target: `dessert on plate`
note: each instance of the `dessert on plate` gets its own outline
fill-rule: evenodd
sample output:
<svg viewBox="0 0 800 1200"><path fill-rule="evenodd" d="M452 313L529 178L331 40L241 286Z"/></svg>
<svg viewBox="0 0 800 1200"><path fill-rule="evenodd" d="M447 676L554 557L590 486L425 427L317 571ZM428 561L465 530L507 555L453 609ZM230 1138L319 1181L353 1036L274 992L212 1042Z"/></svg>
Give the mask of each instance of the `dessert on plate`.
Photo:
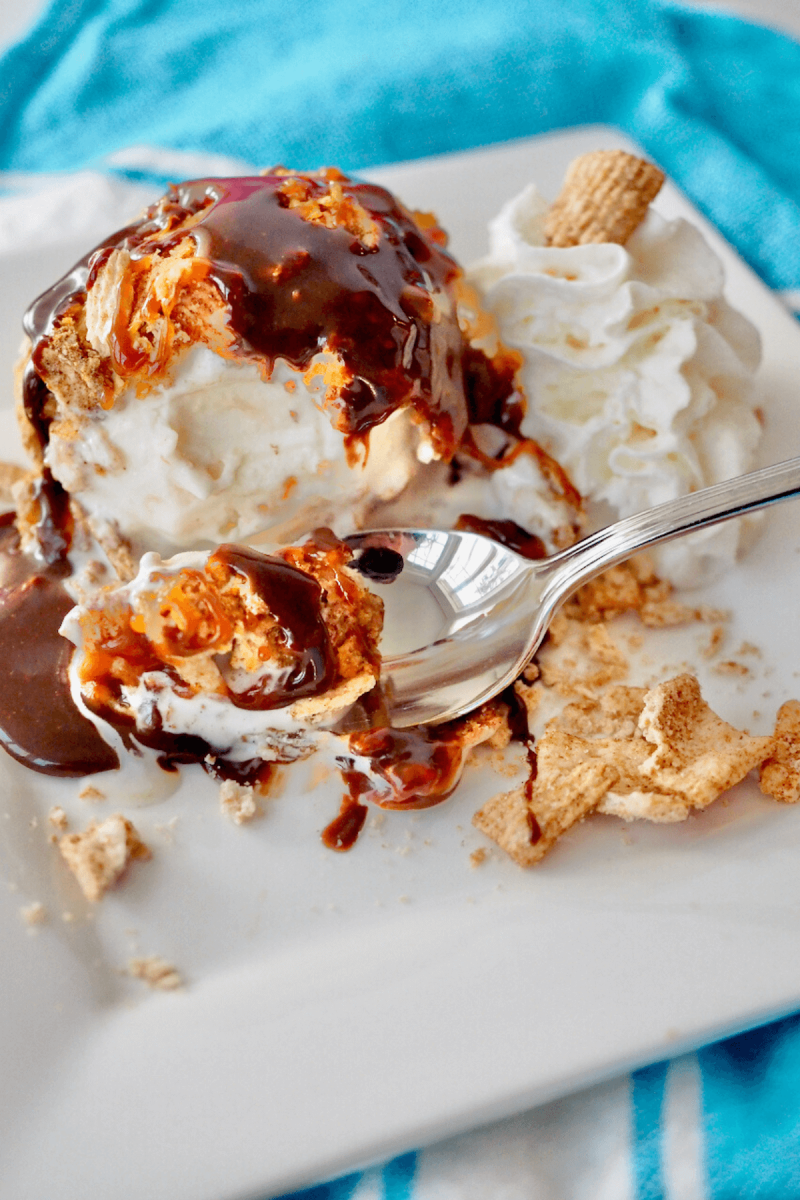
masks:
<svg viewBox="0 0 800 1200"><path fill-rule="evenodd" d="M0 637L8 653L0 698L0 737L11 754L35 770L74 778L146 759L158 770L197 763L219 780L234 820L252 815L251 792L268 787L274 765L321 752L342 772L342 810L323 836L337 850L353 844L370 802L389 808L426 807L451 794L474 747L527 743L528 783L485 806L476 823L523 864L537 860L569 824L597 808L629 818L676 819L714 798L657 773L677 717L660 726L650 710L686 713L703 729L719 731L690 684L675 684L667 706L630 688L620 721L569 726L569 737L606 735L602 748L543 736L541 778L536 778L530 723L546 680L534 662L512 689L467 717L434 729L391 730L383 717L380 688L381 589L352 563L342 535L369 526L454 525L487 533L536 558L576 539L584 525L583 504L568 470L591 500L638 508L746 468L758 434L750 390L758 345L752 326L724 302L720 267L696 230L648 210L664 176L652 165L616 151L579 159L552 209L531 188L508 204L493 226L491 255L465 278L433 216L411 212L385 190L329 170L303 174L279 168L251 178L197 180L172 187L134 223L107 239L30 307L19 377L19 419L34 468L14 485L16 513L1 530ZM691 612L668 599L669 587L643 565L619 569L571 610L584 623L582 650L606 664L603 686L620 681L604 620L623 609L678 620ZM717 771L719 791L770 754L774 741L731 732L735 766ZM675 574L732 558L734 545L723 537L662 563ZM682 757L693 763L709 750L701 736Z"/></svg>

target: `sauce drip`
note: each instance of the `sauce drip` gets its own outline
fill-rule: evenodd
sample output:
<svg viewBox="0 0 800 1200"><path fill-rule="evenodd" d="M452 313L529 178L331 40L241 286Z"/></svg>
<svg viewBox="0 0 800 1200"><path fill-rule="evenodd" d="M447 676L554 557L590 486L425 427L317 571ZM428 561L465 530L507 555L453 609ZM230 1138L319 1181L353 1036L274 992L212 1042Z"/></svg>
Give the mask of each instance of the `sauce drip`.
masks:
<svg viewBox="0 0 800 1200"><path fill-rule="evenodd" d="M59 570L43 568L20 552L18 535L8 514L0 521L0 654L5 668L0 676L0 743L14 758L34 770L54 776L77 777L120 767L116 753L99 735L94 725L75 707L69 690L68 669L73 646L57 632L65 615L74 605L62 584Z"/></svg>
<svg viewBox="0 0 800 1200"><path fill-rule="evenodd" d="M321 837L324 844L330 849L342 852L348 850L354 845L363 826L368 812L367 806L347 795L343 800L339 814L322 832Z"/></svg>
<svg viewBox="0 0 800 1200"><path fill-rule="evenodd" d="M389 786L384 788L356 769L344 769L343 776L353 802L367 799L384 808L395 809L421 809L441 803L453 790L459 779L464 753L457 723L434 727L414 727L406 729L379 728L351 734L348 744L352 753L369 759L372 771Z"/></svg>
<svg viewBox="0 0 800 1200"><path fill-rule="evenodd" d="M540 840L542 833L535 815L530 807L534 784L538 771L538 765L534 742L529 730L528 715L525 704L515 690L513 684L503 691L498 698L508 706L507 719L513 741L521 742L525 745L528 767L528 774L525 784L525 794L529 806L527 814L531 844L535 844Z"/></svg>

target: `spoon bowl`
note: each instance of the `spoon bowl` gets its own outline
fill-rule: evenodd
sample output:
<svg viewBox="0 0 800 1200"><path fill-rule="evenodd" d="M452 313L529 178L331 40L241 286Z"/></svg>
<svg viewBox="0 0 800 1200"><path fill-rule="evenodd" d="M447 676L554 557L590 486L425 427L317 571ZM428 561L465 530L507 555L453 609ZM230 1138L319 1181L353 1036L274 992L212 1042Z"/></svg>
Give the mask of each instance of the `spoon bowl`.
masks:
<svg viewBox="0 0 800 1200"><path fill-rule="evenodd" d="M609 567L650 546L797 496L800 492L800 457L721 483L619 521L549 558L530 560L484 535L457 531L400 529L367 531L346 538L354 553L353 563L385 602L381 678L389 720L395 728L438 723L460 716L497 695L518 676L540 644L556 610L576 589Z"/></svg>

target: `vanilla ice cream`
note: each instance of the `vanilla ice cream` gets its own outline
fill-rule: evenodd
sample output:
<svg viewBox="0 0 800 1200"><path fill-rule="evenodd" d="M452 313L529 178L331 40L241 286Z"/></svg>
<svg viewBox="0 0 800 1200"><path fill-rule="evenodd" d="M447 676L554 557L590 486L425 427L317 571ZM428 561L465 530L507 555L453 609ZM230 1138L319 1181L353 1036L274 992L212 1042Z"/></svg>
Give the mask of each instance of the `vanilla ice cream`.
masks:
<svg viewBox="0 0 800 1200"><path fill-rule="evenodd" d="M625 516L749 470L760 434L754 399L754 375L761 353L756 329L725 301L723 267L698 230L684 219L668 221L651 209L623 246L609 242L560 247L546 244L545 223L549 206L532 184L505 206L490 226L490 254L470 272L506 343L523 354L522 376L529 401L521 432L540 441L568 471L580 492L591 501L606 502L615 516ZM704 583L734 561L742 532L739 524L728 523L669 544L655 551L659 573L678 584Z"/></svg>
<svg viewBox="0 0 800 1200"><path fill-rule="evenodd" d="M21 415L26 442L40 466L45 486L27 500L42 526L45 506L65 492L102 543L129 542L134 558L146 551L172 552L260 534L286 540L322 522L348 528L364 523L369 508L402 492L422 463L451 460L469 423L469 389L493 370L485 356L480 377L457 318L456 285L461 271L441 247L444 239L430 219L408 213L382 188L349 181L335 170L306 176L277 172L246 179L201 180L174 187L136 223L108 239L31 307L25 323L31 342L23 368Z"/></svg>

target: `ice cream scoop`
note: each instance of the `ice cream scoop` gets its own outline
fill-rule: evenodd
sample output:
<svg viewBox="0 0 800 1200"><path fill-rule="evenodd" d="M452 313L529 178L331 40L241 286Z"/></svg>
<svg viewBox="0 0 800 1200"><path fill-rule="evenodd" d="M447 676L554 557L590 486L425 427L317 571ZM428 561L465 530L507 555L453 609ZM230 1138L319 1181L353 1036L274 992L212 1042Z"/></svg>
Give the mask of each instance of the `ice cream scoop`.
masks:
<svg viewBox="0 0 800 1200"><path fill-rule="evenodd" d="M391 725L400 728L447 721L470 711L499 693L520 674L540 643L556 610L579 586L640 550L800 495L800 459L794 459L715 485L630 517L593 534L556 555L532 561L488 537L469 532L432 530L382 530L348 537L357 565L373 581L384 601L384 631L381 642L381 678Z"/></svg>
<svg viewBox="0 0 800 1200"><path fill-rule="evenodd" d="M399 495L426 463L451 461L472 421L509 426L520 410L512 360L473 348L459 323L456 292L461 270L443 248L445 239L431 218L410 212L381 187L349 180L335 170L302 175L278 169L257 177L195 180L173 187L134 224L108 238L30 308L24 322L31 343L23 364L20 408L23 432L41 473L21 503L22 525L45 557L56 557L70 547L69 519L87 524L122 576L145 550L164 554L262 535L286 542L320 524L362 525L371 506Z"/></svg>

